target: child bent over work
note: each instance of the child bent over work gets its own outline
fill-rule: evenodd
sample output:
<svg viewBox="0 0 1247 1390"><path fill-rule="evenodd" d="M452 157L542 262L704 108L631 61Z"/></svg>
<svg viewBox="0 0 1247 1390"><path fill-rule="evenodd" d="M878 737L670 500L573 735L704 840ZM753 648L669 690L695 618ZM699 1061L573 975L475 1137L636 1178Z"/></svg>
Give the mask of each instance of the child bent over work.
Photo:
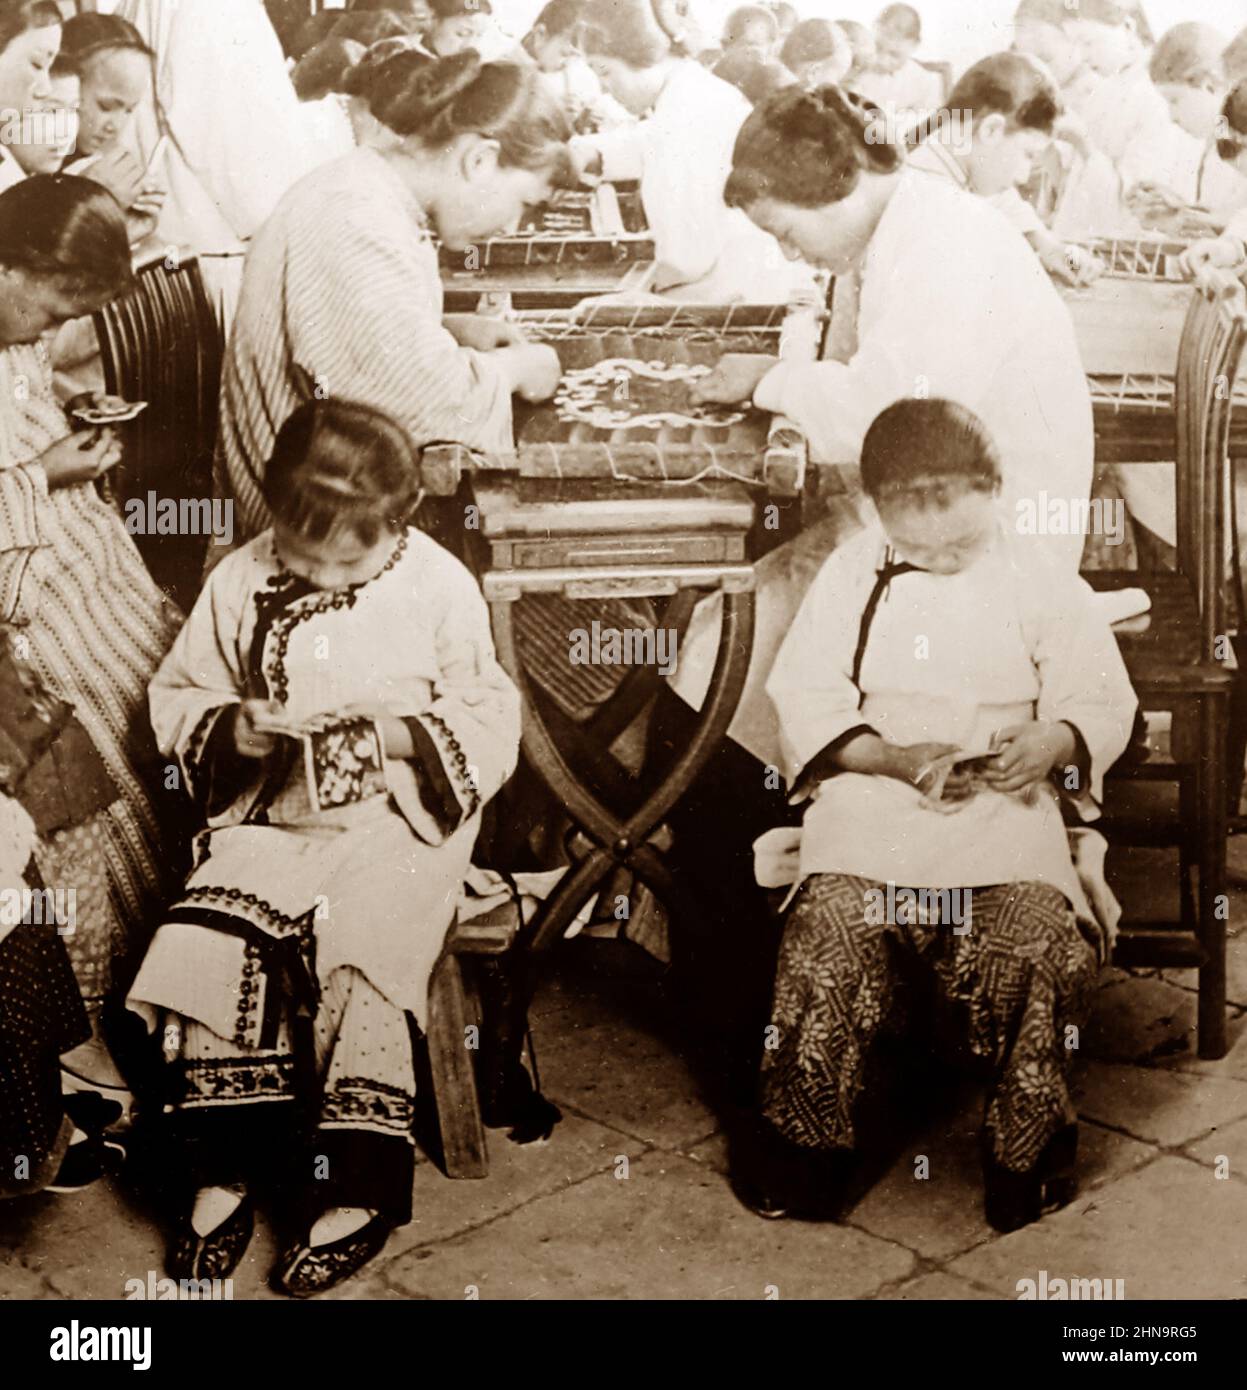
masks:
<svg viewBox="0 0 1247 1390"><path fill-rule="evenodd" d="M1128 744L1136 702L1114 639L1089 587L997 511L1001 464L977 416L948 401L909 399L889 407L873 422L862 448L862 479L879 517L832 554L808 591L769 678L795 797L811 797L800 832L778 831L758 842L760 851L784 837L789 871L769 879L800 884L786 919L761 1076L761 1122L753 1162L737 1175L738 1192L760 1215L834 1215L853 1186L860 1097L876 1045L898 1019L905 984L924 980L939 1032L987 1071L991 1086L982 1139L988 1220L1011 1231L1072 1197L1076 1126L1066 1082L1069 1024L1079 1024L1116 920L1106 885L1072 859L1061 802L1085 817L1095 815L1105 772Z"/></svg>
<svg viewBox="0 0 1247 1390"><path fill-rule="evenodd" d="M273 1272L277 1288L302 1297L338 1283L380 1251L391 1228L410 1219L414 1083L410 1017L425 1025L427 984L455 910L485 804L513 770L519 742L519 696L495 660L485 606L473 577L447 551L405 523L415 499L416 459L404 433L384 415L361 406L326 401L306 403L282 427L265 474L265 497L275 524L217 567L150 689L152 720L161 749L175 756L205 818L189 880L150 947L128 1001L160 1034L172 1080L163 1122L190 1182L167 1264L174 1277L221 1278L238 1263L253 1232L249 1184L264 1157L298 1207L294 1238Z"/></svg>

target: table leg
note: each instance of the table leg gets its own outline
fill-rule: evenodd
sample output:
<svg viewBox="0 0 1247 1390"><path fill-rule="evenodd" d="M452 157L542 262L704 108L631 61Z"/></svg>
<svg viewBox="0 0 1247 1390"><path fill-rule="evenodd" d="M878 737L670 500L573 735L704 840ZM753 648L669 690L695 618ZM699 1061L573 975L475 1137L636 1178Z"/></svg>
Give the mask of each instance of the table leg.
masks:
<svg viewBox="0 0 1247 1390"><path fill-rule="evenodd" d="M647 840L690 786L727 731L743 690L751 657L754 622L754 595L750 593L726 593L717 660L698 724L685 750L647 801L627 821L618 821L579 782L537 711L518 651L511 604L493 604L494 627L500 662L516 682L524 701L522 742L526 756L554 794L562 800L571 816L601 847L589 850L558 886L522 938L527 951L535 953L551 948L565 933L587 898L616 865L630 867L676 911L695 910L690 897L678 884L659 852Z"/></svg>

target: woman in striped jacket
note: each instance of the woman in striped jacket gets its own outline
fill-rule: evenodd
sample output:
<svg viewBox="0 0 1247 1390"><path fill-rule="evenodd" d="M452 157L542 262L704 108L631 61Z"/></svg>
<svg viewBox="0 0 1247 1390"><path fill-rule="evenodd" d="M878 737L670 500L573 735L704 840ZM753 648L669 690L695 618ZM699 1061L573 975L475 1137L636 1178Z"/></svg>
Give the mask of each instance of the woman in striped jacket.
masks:
<svg viewBox="0 0 1247 1390"><path fill-rule="evenodd" d="M167 839L171 811L154 803L151 780L157 755L146 712L146 688L176 633L179 616L151 579L118 513L103 500L93 483L121 458L114 431L99 427L75 432L52 394L51 367L42 336L68 319L88 314L121 292L131 280L130 247L124 219L114 199L92 180L41 174L0 194L0 632L29 684L70 707L104 765L102 784L83 787L74 761L63 759L64 788L43 791L71 803L49 820L28 807L46 829L35 849L34 862L45 885L71 892L75 918L63 935L88 1005L106 997L122 960L142 945L151 916L162 905L173 858Z"/></svg>
<svg viewBox="0 0 1247 1390"><path fill-rule="evenodd" d="M379 409L401 424L417 449L433 442L457 442L486 451L511 448L511 394L539 400L553 393L560 374L557 356L548 346L527 344L509 325L471 316L445 317L436 241L470 259L478 243L517 223L525 205L544 201L567 166L565 118L533 70L510 64L484 63L472 51L432 63L416 53L392 57L369 89L370 110L397 137L393 147L358 149L306 176L288 192L252 244L224 370L217 462L218 488L235 499L237 528L243 541L265 529L270 519L262 494L262 472L282 423L305 401L333 396Z"/></svg>

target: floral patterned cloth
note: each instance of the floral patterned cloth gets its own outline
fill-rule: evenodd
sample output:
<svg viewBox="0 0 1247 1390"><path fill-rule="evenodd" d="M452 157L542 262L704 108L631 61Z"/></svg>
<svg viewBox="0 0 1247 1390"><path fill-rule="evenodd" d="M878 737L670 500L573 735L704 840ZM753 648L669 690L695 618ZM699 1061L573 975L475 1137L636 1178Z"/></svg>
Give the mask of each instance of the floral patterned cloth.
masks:
<svg viewBox="0 0 1247 1390"><path fill-rule="evenodd" d="M909 895L893 887L897 921L881 925L876 907L888 901L886 886L848 875L824 874L807 878L787 918L771 1011L777 1045L763 1053L762 1092L764 1116L791 1142L810 1149L852 1148L855 1142L853 1108L862 1087L867 1055L880 1033L904 1022L899 967L902 954L935 984L937 1023L953 1024L955 1050L988 1067L994 1079L984 1125L998 1163L1019 1173L1033 1167L1049 1138L1076 1118L1068 1093L1067 1076L1077 1035L1066 1031L1085 1018L1097 969L1095 949L1082 935L1067 901L1055 888L1036 882L973 888L969 914L962 924L939 921L939 914L898 910ZM945 907L965 900L945 897Z"/></svg>

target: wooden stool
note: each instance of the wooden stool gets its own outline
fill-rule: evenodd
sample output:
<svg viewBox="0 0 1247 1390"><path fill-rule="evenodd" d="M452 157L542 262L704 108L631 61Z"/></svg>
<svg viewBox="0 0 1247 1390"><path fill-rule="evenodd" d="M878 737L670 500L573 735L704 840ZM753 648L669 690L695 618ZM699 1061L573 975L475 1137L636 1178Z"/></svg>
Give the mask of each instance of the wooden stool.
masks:
<svg viewBox="0 0 1247 1390"><path fill-rule="evenodd" d="M510 902L471 922L451 924L442 954L431 976L428 1003L427 1043L435 1104L442 1142L445 1171L450 1178L482 1178L488 1175L488 1157L474 1062L483 1023L473 967L473 957L506 955L514 942L519 926L518 908Z"/></svg>

